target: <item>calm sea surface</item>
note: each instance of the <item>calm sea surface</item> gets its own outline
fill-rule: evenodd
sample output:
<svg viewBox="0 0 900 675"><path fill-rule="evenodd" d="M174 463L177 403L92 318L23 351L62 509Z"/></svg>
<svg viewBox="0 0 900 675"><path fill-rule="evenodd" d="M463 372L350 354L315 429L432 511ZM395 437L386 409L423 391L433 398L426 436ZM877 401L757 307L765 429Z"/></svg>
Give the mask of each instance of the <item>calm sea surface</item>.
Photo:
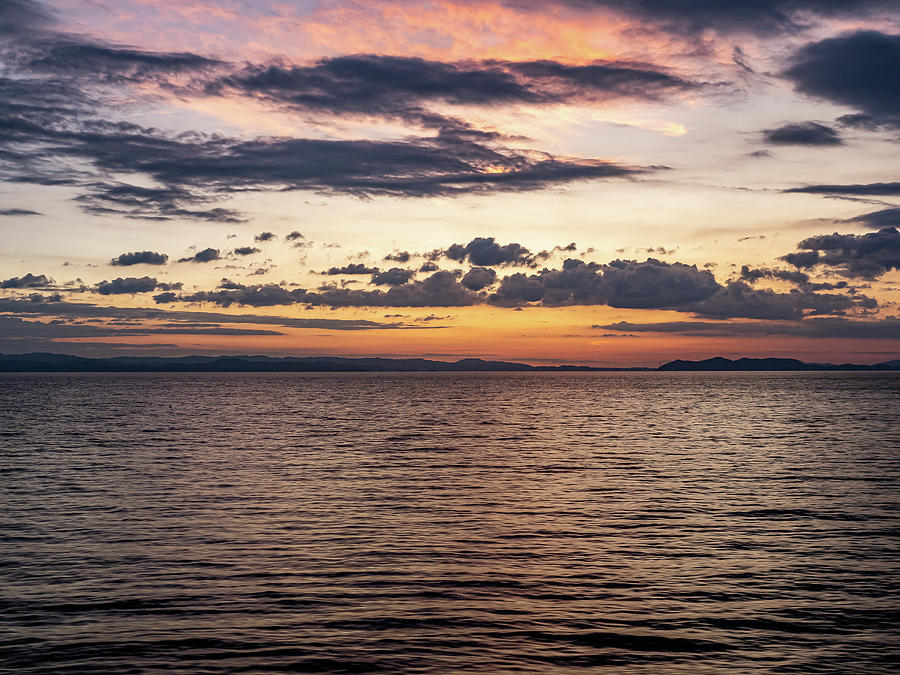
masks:
<svg viewBox="0 0 900 675"><path fill-rule="evenodd" d="M561 673L601 670L618 673L897 673L900 659L900 374L827 374L581 373L575 374L0 375L0 673L268 673L272 672Z"/></svg>

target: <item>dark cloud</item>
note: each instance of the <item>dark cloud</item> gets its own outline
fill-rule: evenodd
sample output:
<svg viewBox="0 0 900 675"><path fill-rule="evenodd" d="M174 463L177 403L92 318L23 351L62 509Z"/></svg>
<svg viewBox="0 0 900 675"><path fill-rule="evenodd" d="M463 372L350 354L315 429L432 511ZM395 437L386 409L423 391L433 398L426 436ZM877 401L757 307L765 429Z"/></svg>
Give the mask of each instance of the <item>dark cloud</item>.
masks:
<svg viewBox="0 0 900 675"><path fill-rule="evenodd" d="M28 300L33 303L54 302L61 302L63 296L59 293L54 293L47 295L39 293L32 293L28 295Z"/></svg>
<svg viewBox="0 0 900 675"><path fill-rule="evenodd" d="M117 215L132 219L166 221L178 218L213 222L242 223L247 221L236 210L219 207L201 209L185 207L189 205L203 204L212 201L213 197L182 186L171 185L161 188L149 188L120 183L116 184L97 182L89 182L84 187L91 191L76 197L83 210L94 215Z"/></svg>
<svg viewBox="0 0 900 675"><path fill-rule="evenodd" d="M806 45L795 54L784 76L791 80L797 90L805 94L856 109L861 114L842 117L841 121L846 124L867 127L900 127L900 89L896 86L900 78L900 35L892 35L874 31L859 31L854 33L826 39Z"/></svg>
<svg viewBox="0 0 900 675"><path fill-rule="evenodd" d="M27 216L44 215L39 212L28 209L16 208L10 208L6 209L0 209L0 216Z"/></svg>
<svg viewBox="0 0 900 675"><path fill-rule="evenodd" d="M419 269L420 272L431 272L438 271L439 267L434 261L428 260L423 263Z"/></svg>
<svg viewBox="0 0 900 675"><path fill-rule="evenodd" d="M796 284L801 286L809 283L809 276L804 273L796 271L765 268L753 269L746 265L741 268L740 279L751 284L755 283L761 279L765 278L785 281Z"/></svg>
<svg viewBox="0 0 900 675"><path fill-rule="evenodd" d="M28 35L46 28L52 24L52 18L42 5L31 0L4 0L0 5L0 38L7 37L22 38L24 34Z"/></svg>
<svg viewBox="0 0 900 675"><path fill-rule="evenodd" d="M133 321L147 320L172 322L238 324L273 325L288 328L307 328L327 330L365 330L404 329L409 327L400 323L381 323L369 320L351 319L303 318L247 314L227 314L214 312L145 308L100 306L88 303L61 302L52 304L31 302L27 300L0 298L0 314L28 315L80 319L121 319Z"/></svg>
<svg viewBox="0 0 900 675"><path fill-rule="evenodd" d="M288 290L281 286L273 284L249 286L235 283L229 284L225 289L213 291L200 291L179 297L180 302L209 302L225 307L233 305L239 305L259 307L295 304L302 295L302 292Z"/></svg>
<svg viewBox="0 0 900 675"><path fill-rule="evenodd" d="M856 278L874 279L892 270L900 269L900 231L896 228L891 227L882 229L877 232L860 235L848 234L838 234L814 236L800 242L797 247L799 252L785 255L782 259L795 267L807 269L822 265L830 268L847 277Z"/></svg>
<svg viewBox="0 0 900 675"><path fill-rule="evenodd" d="M443 256L460 262L467 261L476 266L497 266L510 265L531 266L535 265L535 256L525 247L517 243L511 243L503 245L498 244L493 237L477 237L467 244L454 244L442 251Z"/></svg>
<svg viewBox="0 0 900 675"><path fill-rule="evenodd" d="M642 262L617 260L604 265L568 258L558 270L545 269L534 275L515 274L502 278L498 291L491 297L501 304L516 304L539 301L546 305L605 305L624 308L659 308L676 307L707 298L719 288L711 272L679 263L666 263L652 259Z"/></svg>
<svg viewBox="0 0 900 675"><path fill-rule="evenodd" d="M900 207L889 208L867 213L840 221L846 223L862 223L869 227L876 229L881 229L892 226L895 227L900 226Z"/></svg>
<svg viewBox="0 0 900 675"><path fill-rule="evenodd" d="M202 90L207 94L238 94L261 98L304 111L340 115L375 116L400 119L423 126L437 128L446 133L485 139L495 138L497 134L474 129L462 120L432 111L428 107L434 103L470 106L495 106L501 104L546 105L577 101L602 101L614 99L658 100L671 93L693 89L699 86L658 67L645 64L621 62L568 65L553 61L512 62L497 60L457 63L433 61L420 58L363 54L325 58L310 66L271 64L250 66L206 83Z"/></svg>
<svg viewBox="0 0 900 675"><path fill-rule="evenodd" d="M780 293L767 289L754 289L742 281L730 282L702 301L681 306L681 311L689 311L699 316L715 318L743 318L773 320L798 320L808 315L845 314L852 311L874 309L878 305L873 299L865 296L849 296L841 294L827 294L815 293L807 289L795 290L788 293Z"/></svg>
<svg viewBox="0 0 900 675"><path fill-rule="evenodd" d="M497 276L496 272L492 268L482 267L473 267L461 278L460 283L465 287L474 291L479 291L495 283Z"/></svg>
<svg viewBox="0 0 900 675"><path fill-rule="evenodd" d="M878 320L855 320L838 317L818 317L795 322L718 322L684 321L653 323L642 323L620 322L607 325L594 325L593 329L638 332L674 333L691 336L712 337L750 337L789 336L809 338L846 338L869 339L900 339L900 319L892 317Z"/></svg>
<svg viewBox="0 0 900 675"><path fill-rule="evenodd" d="M666 95L679 90L691 90L702 85L682 79L659 67L629 62L598 62L581 65L571 65L549 60L525 62L489 62L500 65L526 82L532 90L540 91L546 102L556 103L568 101L604 101L615 99L659 100Z"/></svg>
<svg viewBox="0 0 900 675"><path fill-rule="evenodd" d="M52 284L53 280L44 275L34 275L31 273L27 273L21 277L13 277L0 282L0 288L5 289L40 288Z"/></svg>
<svg viewBox="0 0 900 675"><path fill-rule="evenodd" d="M398 268L394 267L384 271L379 271L372 274L371 282L376 285L381 285L400 286L409 282L416 273L416 271L411 269Z"/></svg>
<svg viewBox="0 0 900 675"><path fill-rule="evenodd" d="M83 193L78 199L83 209L90 213L158 220L182 218L236 222L241 220L235 212L220 208L196 209L190 206L209 201L210 195L198 190L172 184L148 188L96 179L110 174L95 166L93 171L82 162L91 162L90 145L115 144L114 135L139 128L131 124L96 119L128 99L131 103L154 96L150 87L123 89L125 85L151 82L172 90L172 78L199 73L224 64L195 54L152 52L103 43L73 34L57 32L40 4L19 0L8 0L0 5L0 35L9 38L2 44L4 69L0 82L0 176L8 180L82 187Z"/></svg>
<svg viewBox="0 0 900 675"><path fill-rule="evenodd" d="M156 252L148 251L142 251L138 252L130 252L121 254L110 261L110 265L115 266L130 266L139 264L160 265L164 265L168 260L168 255Z"/></svg>
<svg viewBox="0 0 900 675"><path fill-rule="evenodd" d="M311 246L313 242L306 241L306 237L298 231L294 230L285 236L285 241L292 242L292 246L296 248L305 248Z"/></svg>
<svg viewBox="0 0 900 675"><path fill-rule="evenodd" d="M188 262L203 263L220 260L220 253L219 249L207 248L196 253L195 255L179 259L178 263Z"/></svg>
<svg viewBox="0 0 900 675"><path fill-rule="evenodd" d="M340 267L331 267L323 274L332 275L371 275L379 272L379 268L375 267L369 267L361 263L353 263Z"/></svg>
<svg viewBox="0 0 900 675"><path fill-rule="evenodd" d="M411 254L407 251L394 251L396 252L386 255L384 258L385 261L390 261L404 263L408 262L411 258Z"/></svg>
<svg viewBox="0 0 900 675"><path fill-rule="evenodd" d="M403 57L362 56L325 59L311 67L249 66L224 78L211 75L234 67L190 53L151 52L83 40L57 33L26 37L22 30L8 58L8 74L0 78L0 179L80 188L79 203L87 213L154 220L189 219L236 223L245 220L237 211L215 205L225 196L249 190L299 190L367 196L386 195L410 197L540 189L577 181L639 176L658 167L638 168L585 158L556 158L544 153L505 146L500 134L472 129L465 122L423 109L425 102L495 105L504 102L555 103L574 96L659 98L665 92L693 88L692 84L651 65L610 63L569 66L551 62L450 64ZM175 135L133 124L102 119L121 104L124 86L149 82L180 95L191 95L186 82L211 82L203 92L232 89L331 114L411 115L427 126L439 128L437 135L388 141L261 138L250 140L191 132ZM138 174L156 182L152 187L114 182L108 176ZM153 88L132 86L126 92L131 102L153 96Z"/></svg>
<svg viewBox="0 0 900 675"><path fill-rule="evenodd" d="M721 287L709 271L680 263L665 263L651 258L644 262L618 260L604 265L570 259L565 261L561 270L543 270L534 275L515 274L502 278L498 291L490 296L493 303L511 305L536 302L546 305L607 305L613 307L643 309L670 309L718 318L798 319L809 314L840 314L874 308L878 303L864 296L827 295L815 293L811 288L785 293L754 289L742 282L731 282Z"/></svg>
<svg viewBox="0 0 900 675"><path fill-rule="evenodd" d="M233 211L217 208L202 210L184 209L183 204L204 203L222 195L249 190L276 189L342 193L362 196L385 195L418 197L487 192L532 190L583 180L635 177L655 169L630 167L602 161L579 159L559 159L545 154L492 146L461 138L421 138L398 141L336 141L309 139L262 138L251 141L195 135L171 137L132 125L85 121L77 131L36 124L21 117L4 120L0 101L0 147L17 147L16 162L3 162L0 154L0 176L13 181L77 184L87 191L81 198L82 205L93 213L112 213L163 219L182 217L232 222L239 219ZM86 162L99 171L143 173L167 187L158 189L100 183L88 180L79 183L79 173L64 169L67 160ZM11 128L11 138L3 139L3 127ZM71 127L71 119L58 122Z"/></svg>
<svg viewBox="0 0 900 675"><path fill-rule="evenodd" d="M846 16L854 18L878 11L896 9L892 0L718 0L700 3L695 0L551 0L550 4L562 5L578 9L608 9L659 25L667 30L691 34L712 30L722 33L753 33L767 35L801 30L814 17ZM509 5L537 10L545 10L548 3L537 0L506 0Z"/></svg>
<svg viewBox="0 0 900 675"><path fill-rule="evenodd" d="M843 141L838 132L834 129L816 122L800 122L786 124L780 127L763 131L762 136L765 143L775 145L826 146L833 146L842 145Z"/></svg>
<svg viewBox="0 0 900 675"><path fill-rule="evenodd" d="M257 242L267 242L275 239L278 237L274 233L266 231L254 236L254 240Z"/></svg>
<svg viewBox="0 0 900 675"><path fill-rule="evenodd" d="M831 195L866 196L884 195L889 196L900 195L900 182L889 182L885 183L855 184L830 184L810 185L783 190L788 193L822 194Z"/></svg>
<svg viewBox="0 0 900 675"><path fill-rule="evenodd" d="M278 285L250 285L234 290L202 291L178 297L181 302L208 302L227 307L232 305L263 306L302 304L313 306L346 307L436 307L465 306L483 302L484 298L463 287L452 272L441 271L434 274L424 280L411 282L384 290L356 290L331 286L315 291L298 288L290 290Z"/></svg>
<svg viewBox="0 0 900 675"><path fill-rule="evenodd" d="M107 83L141 82L156 81L162 84L168 84L171 75L197 72L226 65L222 62L187 52L153 52L95 42L79 41L69 35L54 34L44 39L32 40L27 45L27 49L20 49L14 62L20 67L34 73L60 75L71 77L89 77L96 82Z"/></svg>
<svg viewBox="0 0 900 675"><path fill-rule="evenodd" d="M117 278L111 281L104 280L97 284L96 290L100 295L129 294L144 293L156 290L159 281L155 278L145 276L140 278Z"/></svg>
<svg viewBox="0 0 900 675"><path fill-rule="evenodd" d="M235 254L243 256L261 252L261 249L255 247L246 246L240 247L234 249Z"/></svg>
<svg viewBox="0 0 900 675"><path fill-rule="evenodd" d="M706 270L698 270L696 266L679 263L665 263L651 258L644 262L616 260L608 264L603 275L603 283L609 298L609 306L639 308L677 306L707 298L715 291L717 285L712 274Z"/></svg>
<svg viewBox="0 0 900 675"><path fill-rule="evenodd" d="M545 153L505 146L499 133L476 131L460 120L437 116L438 135L387 141L262 138L250 140L190 132L175 135L125 122L114 122L102 117L122 108L123 87L148 81L182 95L191 95L178 80L209 81L211 68L226 70L232 67L189 53L156 53L77 39L50 31L39 38L18 29L4 76L0 76L0 180L48 185L64 185L81 190L77 201L87 213L153 220L189 219L233 223L245 221L240 212L215 205L228 195L249 190L300 190L368 196L386 195L407 197L448 196L468 193L535 190L578 181L634 177L660 168L626 166L594 159L556 158ZM615 89L617 96L635 94L628 89L646 85L649 99L665 89L685 88L690 85L660 70L638 64L598 64L570 67L541 62L526 64L484 63L476 66L376 57L332 59L297 71L315 84L347 76L360 106L368 105L357 89L367 87L390 115L403 110L407 100L474 101L487 78L487 90L497 92L493 78L498 72L521 97L558 98L557 90ZM115 182L109 176L136 174L156 182L153 187ZM131 86L126 92L131 103L153 96L153 88ZM541 78L543 91L532 95L527 79ZM316 90L324 97L341 98L339 87ZM242 71L234 77L262 77L261 73ZM347 109L335 104L335 115ZM400 75L408 70L409 82Z"/></svg>
<svg viewBox="0 0 900 675"><path fill-rule="evenodd" d="M438 271L422 281L410 281L413 271L396 268L373 278L374 283L386 284L389 276L397 283L386 290L357 290L327 284L315 290L275 285L247 285L231 283L214 291L200 291L175 297L165 295L159 302L209 302L223 306L240 305L251 306L296 305L341 307L444 307L486 304L504 307L517 307L533 304L548 306L579 305L605 305L618 308L666 309L717 318L798 319L811 315L841 315L867 312L877 307L876 301L849 288L849 294L816 292L822 290L838 290L840 286L833 284L806 284L786 294L766 289L755 289L743 281L733 281L721 286L709 270L676 262L616 260L606 264L566 259L560 269L544 269L532 274L515 273L498 279L493 269L477 266L464 275L461 271ZM483 290L499 281L491 294ZM757 274L748 268L746 275L757 278ZM806 277L797 275L796 282Z"/></svg>
<svg viewBox="0 0 900 675"><path fill-rule="evenodd" d="M0 315L0 334L4 339L17 338L72 338L151 335L252 335L256 336L269 335L284 335L278 330L213 327L202 328L185 326L173 327L162 327L150 326L135 328L122 328L114 323L110 325L95 325L79 323L30 321L17 316ZM135 325L130 322L126 325Z"/></svg>

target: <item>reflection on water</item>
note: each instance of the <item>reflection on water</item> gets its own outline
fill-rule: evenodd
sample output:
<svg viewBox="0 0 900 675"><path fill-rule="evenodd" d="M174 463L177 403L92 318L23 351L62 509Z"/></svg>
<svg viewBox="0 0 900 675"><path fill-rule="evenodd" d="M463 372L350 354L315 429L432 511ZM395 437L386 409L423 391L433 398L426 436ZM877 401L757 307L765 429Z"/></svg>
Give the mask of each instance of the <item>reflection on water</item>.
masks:
<svg viewBox="0 0 900 675"><path fill-rule="evenodd" d="M25 375L0 377L0 462L5 503L0 511L0 667L26 673L250 672L574 672L593 667L628 673L840 672L890 673L900 668L900 480L900 377L896 374L750 373L556 373L552 374L397 374Z"/></svg>

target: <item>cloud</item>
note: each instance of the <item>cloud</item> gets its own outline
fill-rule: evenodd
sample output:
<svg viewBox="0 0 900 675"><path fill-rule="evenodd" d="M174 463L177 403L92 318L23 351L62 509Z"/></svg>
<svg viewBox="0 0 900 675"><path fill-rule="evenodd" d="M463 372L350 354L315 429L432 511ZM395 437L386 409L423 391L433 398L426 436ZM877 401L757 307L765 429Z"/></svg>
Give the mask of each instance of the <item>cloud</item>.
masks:
<svg viewBox="0 0 900 675"><path fill-rule="evenodd" d="M893 196L900 195L900 182L888 182L886 183L854 184L830 184L810 185L783 190L787 193L794 193L861 196L871 196L880 195Z"/></svg>
<svg viewBox="0 0 900 675"><path fill-rule="evenodd" d="M143 293L153 291L157 289L158 279L146 276L139 278L117 278L111 281L104 280L97 284L96 290L100 295L130 294Z"/></svg>
<svg viewBox="0 0 900 675"><path fill-rule="evenodd" d="M292 241L305 239L304 235L299 232L295 230L286 235L285 238L286 241Z"/></svg>
<svg viewBox="0 0 900 675"><path fill-rule="evenodd" d="M708 270L698 270L696 266L679 263L665 263L651 258L644 262L616 260L604 265L567 258L559 270L542 270L534 275L515 274L502 278L498 291L492 296L501 304L516 304L539 301L546 305L606 305L622 308L662 308L677 307L702 300L712 295L720 287Z"/></svg>
<svg viewBox="0 0 900 675"><path fill-rule="evenodd" d="M381 285L400 286L409 282L416 273L416 270L399 268L394 267L387 270L373 273L371 280L372 284L377 285Z"/></svg>
<svg viewBox="0 0 900 675"><path fill-rule="evenodd" d="M741 267L740 279L751 284L755 283L761 279L765 278L785 281L799 285L805 285L809 283L809 276L801 272L788 270L780 270L767 268L753 269L745 265Z"/></svg>
<svg viewBox="0 0 900 675"><path fill-rule="evenodd" d="M0 288L5 289L13 289L36 288L45 287L53 283L53 280L44 275L34 275L30 272L21 277L13 277L0 282Z"/></svg>
<svg viewBox="0 0 900 675"><path fill-rule="evenodd" d="M83 41L71 35L55 33L42 39L30 40L27 49L20 49L15 61L16 65L31 72L76 77L89 77L95 81L106 83L141 83L151 81L167 84L171 75L198 72L226 65L223 62L187 52L154 52L118 46L113 46L94 41Z"/></svg>
<svg viewBox="0 0 900 675"><path fill-rule="evenodd" d="M808 290L794 290L788 293L780 293L767 289L755 289L740 281L728 283L704 300L679 307L680 311L689 311L699 316L718 318L745 318L775 320L798 320L810 314L843 314L856 310L867 310L877 308L877 302L871 298L861 295L855 296L815 293Z"/></svg>
<svg viewBox="0 0 900 675"><path fill-rule="evenodd" d="M827 146L843 145L843 141L838 132L834 129L816 122L801 122L786 124L780 127L763 131L762 136L765 143L773 145Z"/></svg>
<svg viewBox="0 0 900 675"><path fill-rule="evenodd" d="M156 252L148 251L142 251L138 252L130 252L121 254L110 261L110 265L115 266L130 266L139 264L160 265L164 265L168 260L168 255Z"/></svg>
<svg viewBox="0 0 900 675"><path fill-rule="evenodd" d="M375 267L369 267L361 263L351 263L341 267L332 267L322 274L331 275L371 275L379 272L379 268Z"/></svg>
<svg viewBox="0 0 900 675"><path fill-rule="evenodd" d="M54 293L47 295L39 293L32 293L28 295L28 300L33 303L54 302L61 302L63 296L59 293Z"/></svg>
<svg viewBox="0 0 900 675"><path fill-rule="evenodd" d="M49 14L41 4L28 0L5 0L0 5L0 37L9 37L20 38L25 34L30 34L48 27L53 23Z"/></svg>
<svg viewBox="0 0 900 675"><path fill-rule="evenodd" d="M0 314L45 316L75 319L121 319L133 321L156 321L202 323L273 325L288 328L304 328L345 331L403 329L411 328L401 323L382 323L370 320L356 319L302 318L265 315L243 314L228 314L217 312L175 310L167 309L100 306L89 303L60 302L56 303L33 303L28 300L0 298Z"/></svg>
<svg viewBox="0 0 900 675"><path fill-rule="evenodd" d="M202 93L209 95L244 95L300 110L330 115L373 116L397 119L450 133L492 139L496 134L475 129L462 120L431 110L434 104L471 106L528 105L551 105L570 102L596 102L622 99L637 100L659 100L673 93L695 89L700 86L659 67L631 62L598 62L581 65L570 65L548 60L519 62L496 60L451 63L412 57L368 54L324 58L311 65L271 64L250 66L204 83Z"/></svg>
<svg viewBox="0 0 900 675"><path fill-rule="evenodd" d="M201 210L183 208L182 204L205 203L228 194L248 190L300 190L368 196L386 195L412 197L449 196L472 193L535 190L577 181L636 177L658 169L626 166L592 159L558 158L543 153L499 147L455 137L417 138L393 141L262 138L250 141L194 134L172 137L132 125L85 121L78 130L62 129L48 123L39 125L20 114L4 121L0 102L0 129L12 127L11 138L0 137L0 146L16 146L16 162L0 162L0 177L22 182L77 184L87 191L79 200L92 213L120 213L135 217L165 219L179 217L234 222L240 220L234 211L220 208ZM77 180L80 173L64 169L68 160L87 162L99 171L145 174L167 187L154 189Z"/></svg>
<svg viewBox="0 0 900 675"><path fill-rule="evenodd" d="M604 330L611 330L635 333L644 332L669 333L703 337L753 337L786 336L813 338L900 339L900 319L892 317L876 320L854 320L838 317L818 317L794 322L776 321L724 322L681 321L653 323L643 323L621 322L605 325L594 325L593 329Z"/></svg>
<svg viewBox="0 0 900 675"><path fill-rule="evenodd" d="M535 265L535 256L525 247L517 243L511 243L503 245L498 244L493 237L477 237L466 244L454 244L438 253L446 257L459 262L467 261L476 266L497 266L510 265L531 266Z"/></svg>
<svg viewBox="0 0 900 675"><path fill-rule="evenodd" d="M217 327L198 328L194 327L162 327L150 326L134 328L124 328L113 325L96 325L61 322L50 322L32 321L9 315L0 315L0 335L3 339L42 338L79 338L121 336L163 335L225 335L229 336L242 335L265 336L282 335L282 332L273 330Z"/></svg>
<svg viewBox="0 0 900 675"><path fill-rule="evenodd" d="M561 5L581 10L608 9L647 22L655 23L667 30L679 33L694 34L712 30L722 33L750 33L769 35L787 32L792 33L803 29L813 17L849 17L854 19L883 9L890 11L895 7L890 0L718 0L714 2L701 3L690 0L551 0L547 2L536 0L508 0L512 6L531 8L537 11L545 10L548 4Z"/></svg>
<svg viewBox="0 0 900 675"><path fill-rule="evenodd" d="M27 216L44 215L39 212L28 209L16 208L9 208L5 209L0 209L0 216Z"/></svg>
<svg viewBox="0 0 900 675"><path fill-rule="evenodd" d="M246 246L242 247L234 248L234 253L238 255L244 256L253 254L261 252L261 249L255 247Z"/></svg>
<svg viewBox="0 0 900 675"><path fill-rule="evenodd" d="M196 253L195 255L179 259L178 262L181 263L186 262L203 263L220 260L220 253L219 249L207 248Z"/></svg>
<svg viewBox="0 0 900 675"><path fill-rule="evenodd" d="M900 93L896 84L900 79L900 36L874 31L858 31L805 45L794 54L791 65L784 73L798 91L807 95L854 108L861 114L846 116L840 120L846 124L873 127L900 127Z"/></svg>
<svg viewBox="0 0 900 675"><path fill-rule="evenodd" d="M753 288L742 280L720 285L709 270L677 262L669 263L650 258L645 261L617 260L604 264L567 258L559 269L543 269L532 274L515 273L499 278L490 267L476 266L464 274L460 271L438 271L423 280L412 280L413 270L396 268L373 274L372 284L392 286L386 290L368 290L326 285L314 290L272 284L248 285L230 282L213 291L199 291L184 295L162 294L156 302L208 302L227 307L232 305L255 306L295 305L339 307L446 307L485 304L503 307L519 307L531 304L550 306L580 305L638 309L666 309L718 318L797 319L810 315L838 315L867 312L877 307L877 301L850 289L850 294L816 292L822 290L839 290L841 286L833 284L804 284L800 289L785 293ZM773 277L802 281L806 275L772 271ZM762 277L748 267L747 275L756 279ZM339 275L342 268L334 268Z"/></svg>
<svg viewBox="0 0 900 675"><path fill-rule="evenodd" d="M190 53L151 52L84 39L43 29L40 35L17 28L9 66L0 80L0 180L67 186L80 190L76 200L87 213L148 220L181 219L233 223L246 221L239 211L215 205L229 195L247 191L299 190L370 197L379 196L421 197L539 190L576 181L633 178L662 168L626 166L596 158L561 157L509 145L503 135L471 128L466 122L420 108L427 101L493 105L504 100L554 103L572 96L657 98L666 92L690 89L695 86L660 68L639 64L605 63L571 66L550 62L451 64L399 57L362 56L325 59L313 66L249 66L231 74L230 84L220 77L235 66ZM365 113L412 114L439 133L399 140L331 140L289 137L245 139L189 131L176 134L104 117L119 116L123 97L131 103L154 100L160 91L186 97L197 93L186 82L206 82L203 95L220 88L241 88L256 98L272 96L314 99L310 105L329 115ZM119 182L109 177L131 175L147 181L151 186ZM4 17L10 25L23 23L4 7Z"/></svg>
<svg viewBox="0 0 900 675"><path fill-rule="evenodd" d="M90 191L76 197L83 210L94 215L119 215L131 219L167 221L179 218L203 221L233 223L242 223L247 221L238 212L232 209L217 207L204 209L186 208L187 205L205 204L212 201L212 197L186 188L182 186L170 185L160 188L149 188L122 183L86 182L84 187Z"/></svg>
<svg viewBox="0 0 900 675"><path fill-rule="evenodd" d="M564 262L561 270L543 270L535 275L513 274L502 279L498 291L490 297L498 304L519 304L527 302L539 302L544 305L606 305L619 308L648 309L672 309L704 316L773 319L797 319L809 313L826 314L873 308L876 301L864 296L850 297L838 294L827 295L814 293L810 289L785 293L754 289L742 282L731 282L724 286L717 283L711 272L681 263L666 263L651 258L644 262L615 260L605 265L570 259Z"/></svg>
<svg viewBox="0 0 900 675"><path fill-rule="evenodd" d="M267 242L275 239L278 237L274 233L266 231L259 234L255 235L254 240L257 242Z"/></svg>
<svg viewBox="0 0 900 675"><path fill-rule="evenodd" d="M874 279L892 270L900 269L900 232L897 228L890 227L862 235L846 234L819 235L801 241L798 245L799 252L785 255L782 259L798 268L809 269L820 265L828 267L845 276L854 278Z"/></svg>
<svg viewBox="0 0 900 675"><path fill-rule="evenodd" d="M411 258L411 254L407 251L394 251L396 252L386 255L384 258L385 261L390 261L404 263L408 262Z"/></svg>
<svg viewBox="0 0 900 675"><path fill-rule="evenodd" d="M464 287L474 291L479 291L495 283L497 276L495 270L485 267L473 267L463 276L460 282Z"/></svg>
<svg viewBox="0 0 900 675"><path fill-rule="evenodd" d="M840 221L838 222L847 223L862 223L869 227L876 229L881 229L891 226L900 226L900 207L889 208L867 213Z"/></svg>
<svg viewBox="0 0 900 675"><path fill-rule="evenodd" d="M345 307L437 307L466 306L483 302L484 298L463 287L452 272L440 271L421 281L415 281L383 290L364 290L330 287L314 291L299 288L290 290L278 285L250 285L231 290L201 291L181 296L177 299L182 302L209 302L225 307L233 305L254 306L267 306L301 304L312 306Z"/></svg>

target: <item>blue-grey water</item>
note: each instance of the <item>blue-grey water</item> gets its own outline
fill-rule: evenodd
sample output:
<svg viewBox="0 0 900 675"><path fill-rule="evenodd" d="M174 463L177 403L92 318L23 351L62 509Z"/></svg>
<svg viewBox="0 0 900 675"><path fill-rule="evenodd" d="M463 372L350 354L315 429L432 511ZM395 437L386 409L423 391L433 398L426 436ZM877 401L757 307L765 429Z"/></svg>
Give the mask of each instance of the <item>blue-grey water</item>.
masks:
<svg viewBox="0 0 900 675"><path fill-rule="evenodd" d="M7 673L270 673L283 672L496 673L563 673L602 670L619 673L897 673L900 660L900 375L884 373L546 373L538 374L0 375L0 671Z"/></svg>

